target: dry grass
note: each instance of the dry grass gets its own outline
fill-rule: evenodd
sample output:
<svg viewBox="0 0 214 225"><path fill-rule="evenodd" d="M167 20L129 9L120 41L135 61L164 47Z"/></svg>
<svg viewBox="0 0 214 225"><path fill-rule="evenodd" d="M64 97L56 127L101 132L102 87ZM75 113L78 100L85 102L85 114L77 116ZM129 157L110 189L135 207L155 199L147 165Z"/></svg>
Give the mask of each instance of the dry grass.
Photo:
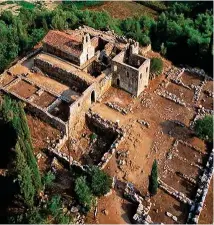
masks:
<svg viewBox="0 0 214 225"><path fill-rule="evenodd" d="M144 15L148 15L154 17L158 16L156 11L151 9L148 7L142 5L135 2L130 2L126 1L120 2L115 1L113 2L107 2L104 4L91 7L87 7L87 9L94 11L105 11L109 13L112 17L120 19L124 19L128 17L140 16Z"/></svg>

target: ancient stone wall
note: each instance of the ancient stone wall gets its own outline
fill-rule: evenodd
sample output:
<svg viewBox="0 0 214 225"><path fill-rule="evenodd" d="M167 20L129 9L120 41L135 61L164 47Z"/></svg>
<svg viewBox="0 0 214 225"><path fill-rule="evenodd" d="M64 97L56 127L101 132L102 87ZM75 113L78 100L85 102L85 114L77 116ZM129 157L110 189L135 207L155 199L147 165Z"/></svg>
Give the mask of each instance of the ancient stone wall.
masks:
<svg viewBox="0 0 214 225"><path fill-rule="evenodd" d="M138 96L138 91L137 93L138 87L138 79L139 73L137 69L132 67L130 67L125 64L114 61L112 61L113 82L113 86L114 85L125 90L133 95Z"/></svg>
<svg viewBox="0 0 214 225"><path fill-rule="evenodd" d="M135 54L130 55L128 60L129 61L125 62L125 51L122 51L112 60L111 67L113 75L113 85L114 85L121 88L130 93L133 95L138 97L140 94L144 89L144 88L148 86L150 67L150 60L143 57L139 55Z"/></svg>
<svg viewBox="0 0 214 225"><path fill-rule="evenodd" d="M50 124L54 127L58 129L64 133L65 134L66 134L68 130L67 129L67 123L63 122L62 120L58 118L53 116L45 110L31 102L27 99L23 98L15 93L10 91L10 92L5 89L6 88L1 88L2 91L9 95L11 95L16 98L21 100L26 103L26 107L25 108L37 116L42 120Z"/></svg>
<svg viewBox="0 0 214 225"><path fill-rule="evenodd" d="M88 83L87 82L71 72L65 70L58 67L56 67L48 62L42 60L38 58L35 58L34 61L35 66L37 66L42 70L47 73L56 78L57 80L65 82L70 86L74 86L78 88L79 92L83 92L86 88L87 89L90 84Z"/></svg>
<svg viewBox="0 0 214 225"><path fill-rule="evenodd" d="M54 47L47 44L48 43L43 43L43 50L49 53L57 56L64 59L68 60L73 63L77 65L80 65L80 61L79 57L75 57L75 56L60 50L61 49L54 48Z"/></svg>
<svg viewBox="0 0 214 225"><path fill-rule="evenodd" d="M148 59L146 59L140 67L139 70L138 86L137 96L139 96L141 92L146 88L144 87L147 87L149 83L150 65L150 60Z"/></svg>
<svg viewBox="0 0 214 225"><path fill-rule="evenodd" d="M205 166L203 174L200 179L199 186L196 195L195 200L191 207L187 223L190 224L197 224L199 219L200 214L203 208L204 202L209 188L210 182L212 178L213 174L213 168L214 170L213 164L214 150L212 150Z"/></svg>
<svg viewBox="0 0 214 225"><path fill-rule="evenodd" d="M108 74L106 77L104 73L97 78L96 82L83 92L82 96L73 103L70 107L70 112L69 127L70 133L78 132L82 127L85 122L85 114L89 109L93 103L103 95L111 86L112 77Z"/></svg>

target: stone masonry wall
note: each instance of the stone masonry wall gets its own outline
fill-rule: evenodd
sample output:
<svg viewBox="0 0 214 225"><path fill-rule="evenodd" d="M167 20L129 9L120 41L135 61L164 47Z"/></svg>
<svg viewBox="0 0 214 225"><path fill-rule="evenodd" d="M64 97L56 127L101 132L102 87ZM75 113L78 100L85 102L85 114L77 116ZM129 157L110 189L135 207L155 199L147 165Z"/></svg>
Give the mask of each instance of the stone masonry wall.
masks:
<svg viewBox="0 0 214 225"><path fill-rule="evenodd" d="M94 96L94 100L97 101L111 86L112 79L111 75L104 76L106 75L104 73L97 78L96 82L83 92L82 96L73 103L70 107L70 112L69 127L70 133L78 132L82 128L84 123L85 123L85 114L89 109L93 103L92 99Z"/></svg>
<svg viewBox="0 0 214 225"><path fill-rule="evenodd" d="M69 72L58 67L55 67L48 62L42 60L38 58L35 58L34 61L36 67L37 65L40 69L54 77L58 80L63 81L67 83L72 87L73 86L77 87L79 90L79 92L83 92L86 88L87 89L90 84L88 83L84 80L70 72Z"/></svg>

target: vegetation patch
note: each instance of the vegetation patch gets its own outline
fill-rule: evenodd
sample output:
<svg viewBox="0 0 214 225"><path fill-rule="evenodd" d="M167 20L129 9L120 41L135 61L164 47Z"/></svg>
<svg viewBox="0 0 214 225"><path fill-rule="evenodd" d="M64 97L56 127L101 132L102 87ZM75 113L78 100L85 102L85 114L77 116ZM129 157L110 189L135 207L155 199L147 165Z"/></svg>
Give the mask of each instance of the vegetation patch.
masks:
<svg viewBox="0 0 214 225"><path fill-rule="evenodd" d="M194 129L196 133L197 136L202 139L211 142L213 141L213 116L211 115L207 116L203 117L205 118L199 119L197 120L195 124Z"/></svg>

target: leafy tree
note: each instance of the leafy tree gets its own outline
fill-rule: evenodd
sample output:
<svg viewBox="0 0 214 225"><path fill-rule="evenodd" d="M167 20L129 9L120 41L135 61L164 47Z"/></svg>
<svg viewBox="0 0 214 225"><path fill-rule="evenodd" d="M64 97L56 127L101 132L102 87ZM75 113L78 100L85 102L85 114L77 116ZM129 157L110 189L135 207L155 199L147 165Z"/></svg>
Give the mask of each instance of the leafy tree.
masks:
<svg viewBox="0 0 214 225"><path fill-rule="evenodd" d="M99 197L106 194L110 191L112 183L112 180L110 176L103 171L101 170L96 166L91 166L89 169L89 185L91 188L91 190L94 195Z"/></svg>
<svg viewBox="0 0 214 225"><path fill-rule="evenodd" d="M163 64L162 59L158 58L152 58L151 61L150 69L152 73L161 73L163 69Z"/></svg>
<svg viewBox="0 0 214 225"><path fill-rule="evenodd" d="M155 195L157 193L158 185L158 169L157 162L158 161L154 160L152 167L151 173L149 179L149 191L151 195Z"/></svg>
<svg viewBox="0 0 214 225"><path fill-rule="evenodd" d="M17 180L19 184L20 188L20 192L22 196L22 198L24 202L27 206L31 207L35 204L34 203L35 190L32 183L31 172L31 171L27 164L20 148L19 143L17 143L16 148L16 158L14 168L14 173L18 174L17 175Z"/></svg>
<svg viewBox="0 0 214 225"><path fill-rule="evenodd" d="M205 118L199 119L197 120L194 127L195 132L198 137L204 140L206 140L210 142L213 140L213 116L209 115L211 116L206 115L208 116L203 117Z"/></svg>
<svg viewBox="0 0 214 225"><path fill-rule="evenodd" d="M75 182L75 192L78 200L80 204L81 204L86 207L86 210L90 210L92 203L92 194L89 187L88 186L86 181L86 177L82 177L82 176L78 178L77 178Z"/></svg>
<svg viewBox="0 0 214 225"><path fill-rule="evenodd" d="M54 180L55 180L55 176L51 171L47 171L49 172L45 174L42 178L42 182L44 186L44 190L45 188L46 187L51 186Z"/></svg>

